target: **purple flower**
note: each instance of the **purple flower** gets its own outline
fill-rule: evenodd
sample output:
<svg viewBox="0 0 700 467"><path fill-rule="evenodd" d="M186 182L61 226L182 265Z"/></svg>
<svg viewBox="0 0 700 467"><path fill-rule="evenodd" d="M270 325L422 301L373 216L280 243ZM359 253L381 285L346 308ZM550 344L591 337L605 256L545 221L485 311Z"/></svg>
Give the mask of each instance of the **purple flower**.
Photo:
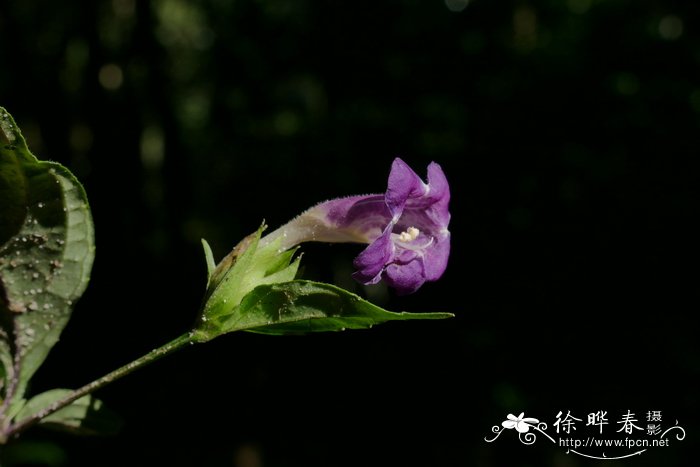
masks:
<svg viewBox="0 0 700 467"><path fill-rule="evenodd" d="M315 206L262 239L264 245L280 240L280 250L285 250L305 241L338 242L355 242L369 244L353 262L357 270L352 277L364 284L374 284L383 279L400 293L405 294L415 292L424 282L438 280L446 268L450 247L450 234L448 227L450 216L448 208L450 195L448 183L440 166L434 162L428 165L428 184L424 183L416 173L401 159L396 158L392 165L386 193L334 199Z"/></svg>

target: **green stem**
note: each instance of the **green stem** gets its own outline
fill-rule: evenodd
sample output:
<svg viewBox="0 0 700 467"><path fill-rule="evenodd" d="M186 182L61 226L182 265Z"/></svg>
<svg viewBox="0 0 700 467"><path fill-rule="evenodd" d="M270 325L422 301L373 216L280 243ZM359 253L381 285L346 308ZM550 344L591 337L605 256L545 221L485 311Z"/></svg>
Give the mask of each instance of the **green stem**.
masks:
<svg viewBox="0 0 700 467"><path fill-rule="evenodd" d="M62 399L55 402L36 413L10 426L4 434L6 440L16 436L23 431L39 422L46 417L84 396L93 392L123 377L138 369L158 360L167 355L187 345L195 343L192 333L187 333L178 337L164 345L125 365L90 383L72 392Z"/></svg>

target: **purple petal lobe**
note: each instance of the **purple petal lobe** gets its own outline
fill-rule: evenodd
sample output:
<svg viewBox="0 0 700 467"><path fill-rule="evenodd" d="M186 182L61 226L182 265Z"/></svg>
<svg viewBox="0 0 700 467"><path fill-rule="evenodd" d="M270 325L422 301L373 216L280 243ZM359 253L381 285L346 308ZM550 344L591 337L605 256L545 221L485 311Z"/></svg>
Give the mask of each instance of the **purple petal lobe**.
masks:
<svg viewBox="0 0 700 467"><path fill-rule="evenodd" d="M435 244L430 248L426 249L425 256L425 273L427 281L435 281L440 278L446 269L450 251L450 235L448 231L443 238L435 237Z"/></svg>
<svg viewBox="0 0 700 467"><path fill-rule="evenodd" d="M427 190L427 188L420 178L407 164L399 158L395 158L389 177L387 190L385 196L385 202L390 211L393 216L400 215L407 200L411 198L417 198L424 194Z"/></svg>
<svg viewBox="0 0 700 467"><path fill-rule="evenodd" d="M358 255L354 261L353 264L357 270L353 277L360 282L367 284L375 284L381 280L381 275L386 264L391 261L394 256L394 246L390 236L390 232L387 231Z"/></svg>
<svg viewBox="0 0 700 467"><path fill-rule="evenodd" d="M394 263L387 266L385 272L385 279L388 285L396 289L399 294L407 294L415 292L425 281L425 275L422 261L416 259L405 264L400 264Z"/></svg>
<svg viewBox="0 0 700 467"><path fill-rule="evenodd" d="M430 192L427 197L433 202L431 208L431 214L434 221L440 225L447 226L450 220L450 214L448 208L450 197L450 192L448 183L442 168L436 163L432 162L428 167L428 177Z"/></svg>

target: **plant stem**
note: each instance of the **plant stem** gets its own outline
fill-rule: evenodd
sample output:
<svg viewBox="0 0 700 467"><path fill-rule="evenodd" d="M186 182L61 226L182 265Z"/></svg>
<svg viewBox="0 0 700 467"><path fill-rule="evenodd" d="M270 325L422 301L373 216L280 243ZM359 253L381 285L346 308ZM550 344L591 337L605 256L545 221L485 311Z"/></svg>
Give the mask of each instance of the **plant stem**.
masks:
<svg viewBox="0 0 700 467"><path fill-rule="evenodd" d="M36 413L10 426L4 434L6 440L16 436L23 431L37 423L46 417L84 396L93 392L123 377L138 369L158 360L167 355L189 344L194 344L193 333L185 333L164 345L155 349L139 358L78 389L72 392L62 399L55 402Z"/></svg>

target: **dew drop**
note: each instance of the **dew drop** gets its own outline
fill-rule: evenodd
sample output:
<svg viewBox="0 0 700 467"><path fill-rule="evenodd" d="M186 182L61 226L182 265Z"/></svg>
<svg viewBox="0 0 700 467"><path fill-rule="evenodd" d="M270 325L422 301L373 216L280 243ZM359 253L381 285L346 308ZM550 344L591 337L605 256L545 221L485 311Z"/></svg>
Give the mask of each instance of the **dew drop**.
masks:
<svg viewBox="0 0 700 467"><path fill-rule="evenodd" d="M39 273L36 272L32 274L32 277L35 279L39 278Z"/></svg>
<svg viewBox="0 0 700 467"><path fill-rule="evenodd" d="M42 208L44 207L44 203L42 202L40 202L37 204L38 208Z"/></svg>

